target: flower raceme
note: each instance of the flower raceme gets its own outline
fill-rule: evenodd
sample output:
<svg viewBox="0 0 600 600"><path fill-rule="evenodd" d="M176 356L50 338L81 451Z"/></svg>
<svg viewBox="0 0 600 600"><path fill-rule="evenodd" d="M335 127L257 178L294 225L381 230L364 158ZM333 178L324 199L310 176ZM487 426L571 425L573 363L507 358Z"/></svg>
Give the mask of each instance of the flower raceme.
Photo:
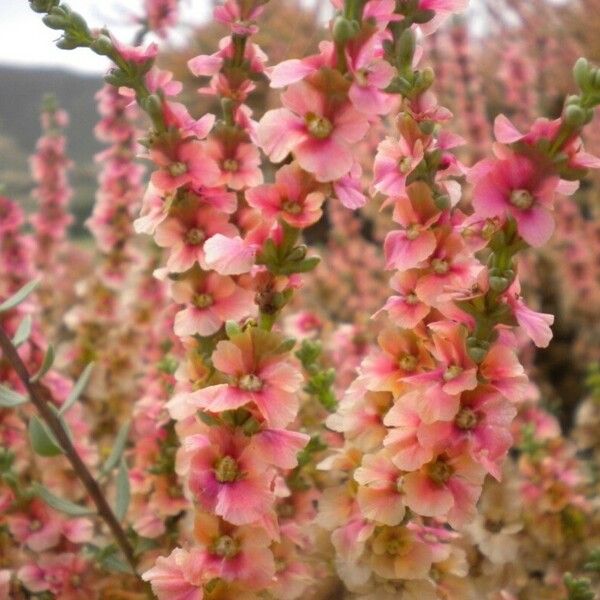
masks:
<svg viewBox="0 0 600 600"><path fill-rule="evenodd" d="M251 42L265 1L228 0L214 11L215 19L230 30L215 53L190 59L191 74L205 79L199 91L219 99L223 115L196 119L175 99L182 86L153 65L158 47L126 46L102 32L91 32L54 0L30 0L52 27L65 20L63 46L87 45L116 62L107 80L147 111L153 125L143 144L154 169L136 229L152 235L165 253L165 266L156 270L173 300L174 348L186 355L180 368L164 363L168 385L144 397L136 408L136 425L148 433L161 419L158 450L148 435L136 456L136 482L160 518L147 509L132 527L137 534L175 542L144 576L159 598L257 598L269 594L289 600L303 596L324 571L305 558L317 547L309 525L318 506L317 522L331 531L335 568L352 594L365 599L470 597L459 582L469 568L454 531L472 520L488 473L498 480L512 440L512 421L530 389L517 355L520 331L542 348L550 342L552 316L530 310L520 293L518 252L543 245L552 233L554 206L597 161L583 150L580 133L596 101L588 79L557 121L538 121L523 135L502 117L497 120L495 155L468 169L453 154L463 140L442 130L451 117L432 92L433 74L422 62L421 42L466 1L462 0L337 0L330 41L322 42L316 55L287 61L269 70L263 50ZM367 203L367 188L392 210L392 227L382 246L394 293L376 314L387 322L373 347L362 346L347 362L362 359L356 378L327 422L330 430L312 438L303 431L324 420L322 406L301 405L301 395L321 397L328 372L305 358L279 331L278 318L317 261L299 241L300 233L320 220L327 200L355 209ZM31 591L61 593L51 586L85 570L64 559L24 570L22 579ZM281 92L282 107L267 111L257 123L247 103L261 77ZM153 2L149 11L147 26L161 35L172 20L173 2ZM367 139L367 134L395 111L393 126L380 144ZM463 176L473 185L473 211L462 194ZM371 143L374 157L372 166L359 155ZM327 358L342 364L345 344ZM14 535L30 543L17 518ZM263 170L260 149L276 165ZM111 220L100 211L96 226ZM184 507L194 518L176 518ZM314 458L329 444L330 456ZM173 392L164 409L159 399Z"/></svg>

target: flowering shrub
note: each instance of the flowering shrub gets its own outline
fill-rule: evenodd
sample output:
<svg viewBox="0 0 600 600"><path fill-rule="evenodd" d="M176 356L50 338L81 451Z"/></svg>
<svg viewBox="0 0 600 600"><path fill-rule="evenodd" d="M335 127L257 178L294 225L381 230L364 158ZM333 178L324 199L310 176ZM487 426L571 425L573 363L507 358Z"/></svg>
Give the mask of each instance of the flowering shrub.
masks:
<svg viewBox="0 0 600 600"><path fill-rule="evenodd" d="M551 345L554 315L532 308L527 290L537 286L534 260L556 232L573 256L583 251L573 228L584 219L571 198L600 160L586 151L582 137L600 102L600 71L583 58L574 64L575 89L556 118L496 117L491 137L462 22L448 20L467 6L464 0L334 0L335 14L316 54L290 58L272 66L257 42L267 0L228 0L215 6L214 19L228 30L215 52L193 56L186 65L221 113L198 115L183 103L183 84L160 66L158 45L145 42L148 32L163 38L177 21L177 1L148 1L132 46L103 29L95 30L60 0L29 0L47 27L59 31L61 49L86 48L112 61L98 99L99 177L95 206L87 224L96 244L76 273L69 257L78 251L65 234L69 221L63 112L48 101L42 116L44 135L31 162L40 205L28 234L23 211L11 199L0 197L0 508L0 598L208 600L326 598L433 600L544 598L593 599L600 569L597 466L599 378L595 367L569 435L549 409L533 349ZM437 98L451 84L428 65L449 39L457 55L460 136L453 131L453 114ZM518 67L522 56L511 48L502 75L515 100L529 98L531 73ZM253 98L267 81L279 104L254 110ZM320 229L329 237L321 259L307 243ZM573 294L598 299L598 281ZM598 225L587 219L592 247Z"/></svg>

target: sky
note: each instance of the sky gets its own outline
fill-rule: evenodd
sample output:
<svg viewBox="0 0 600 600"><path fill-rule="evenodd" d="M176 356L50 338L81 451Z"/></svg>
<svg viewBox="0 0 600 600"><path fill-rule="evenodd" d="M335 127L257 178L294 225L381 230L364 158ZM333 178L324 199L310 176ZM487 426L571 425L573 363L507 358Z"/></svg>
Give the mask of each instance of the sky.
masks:
<svg viewBox="0 0 600 600"><path fill-rule="evenodd" d="M59 37L59 32L48 29L41 21L41 15L35 13L30 9L27 0L0 0L0 64L58 67L91 73L105 72L107 66L106 59L95 55L87 49L68 51L57 49L52 42ZM75 11L83 15L91 27L108 26L120 40L131 40L135 34L136 24L122 25L128 21L133 21L133 16L140 13L141 0L69 0L68 4ZM181 0L182 22L192 24L206 20L209 15L211 3L207 0ZM175 31L172 37L175 43L182 38L185 31Z"/></svg>

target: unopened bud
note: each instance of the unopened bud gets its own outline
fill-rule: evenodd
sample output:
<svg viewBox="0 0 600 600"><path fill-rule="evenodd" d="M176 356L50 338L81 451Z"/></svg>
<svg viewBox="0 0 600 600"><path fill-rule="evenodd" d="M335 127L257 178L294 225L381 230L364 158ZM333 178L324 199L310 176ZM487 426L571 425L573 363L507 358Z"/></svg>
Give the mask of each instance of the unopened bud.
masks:
<svg viewBox="0 0 600 600"><path fill-rule="evenodd" d="M43 23L48 27L55 30L61 30L65 28L66 24L66 19L59 15L51 14L47 14L42 19Z"/></svg>
<svg viewBox="0 0 600 600"><path fill-rule="evenodd" d="M428 89L433 83L435 79L435 75L433 70L431 67L427 67L421 71L420 76L421 76L420 85L422 89Z"/></svg>
<svg viewBox="0 0 600 600"><path fill-rule="evenodd" d="M338 16L334 21L332 32L332 36L334 41L339 44L345 44L356 36L360 27L358 22L350 20L342 16Z"/></svg>
<svg viewBox="0 0 600 600"><path fill-rule="evenodd" d="M585 58L581 57L576 62L573 69L573 75L576 82L580 89L584 89L588 86L589 82L589 63Z"/></svg>
<svg viewBox="0 0 600 600"><path fill-rule="evenodd" d="M104 56L110 56L113 50L113 46L112 42L108 36L104 35L100 35L93 41L91 45L91 49L97 54Z"/></svg>
<svg viewBox="0 0 600 600"><path fill-rule="evenodd" d="M491 289L497 292L504 292L507 288L509 284L509 280L505 277L491 276L489 279L489 284Z"/></svg>
<svg viewBox="0 0 600 600"><path fill-rule="evenodd" d="M578 128L584 124L586 117L586 112L579 106L574 104L566 107L565 112L565 121L569 126Z"/></svg>
<svg viewBox="0 0 600 600"><path fill-rule="evenodd" d="M289 254L287 258L291 261L294 262L303 260L306 256L307 252L307 247L304 245L300 245L302 246L295 247Z"/></svg>
<svg viewBox="0 0 600 600"><path fill-rule="evenodd" d="M410 66L412 63L416 47L416 38L412 29L405 29L398 39L396 45L396 59L399 65Z"/></svg>

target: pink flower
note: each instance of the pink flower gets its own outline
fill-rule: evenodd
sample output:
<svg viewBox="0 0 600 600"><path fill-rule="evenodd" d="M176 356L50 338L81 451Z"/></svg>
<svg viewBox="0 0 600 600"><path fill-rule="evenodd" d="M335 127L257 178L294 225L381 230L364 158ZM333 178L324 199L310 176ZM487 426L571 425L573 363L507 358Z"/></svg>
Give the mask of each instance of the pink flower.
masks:
<svg viewBox="0 0 600 600"><path fill-rule="evenodd" d="M430 548L408 526L398 526L394 527L384 527L378 528L370 542L372 553L370 557L370 566L377 575L386 579L401 580L426 579L432 566L432 554Z"/></svg>
<svg viewBox="0 0 600 600"><path fill-rule="evenodd" d="M413 471L433 459L433 452L432 448L421 443L419 433L424 424L418 412L414 407L414 401L418 399L420 390L413 390L399 398L385 416L384 421L385 425L392 428L384 441L384 447L390 450L392 462L400 469L407 471Z"/></svg>
<svg viewBox="0 0 600 600"><path fill-rule="evenodd" d="M402 488L405 495L405 503L413 511L423 516L447 518L451 526L457 528L469 521L475 514L477 501L481 492L481 488L485 472L468 454L455 452L456 453L441 455L424 465L419 470L405 474Z"/></svg>
<svg viewBox="0 0 600 600"><path fill-rule="evenodd" d="M253 590L260 590L267 586L275 574L275 564L273 555L269 548L272 542L271 538L260 528L251 526L234 527L212 515L198 512L195 517L194 537L198 545L192 552L195 569L207 578L219 578L229 581L236 581Z"/></svg>
<svg viewBox="0 0 600 600"><path fill-rule="evenodd" d="M498 341L492 345L483 361L479 365L479 373L486 383L512 402L518 402L523 400L528 388L528 379L514 349L516 341L512 335L508 339L508 343L500 336Z"/></svg>
<svg viewBox="0 0 600 600"><path fill-rule="evenodd" d="M237 228L228 222L228 217L220 211L208 207L194 206L188 209L172 210L171 215L157 226L155 234L155 240L158 246L171 249L166 265L170 272L185 272L195 264L204 265L204 242L209 238L218 233L227 236L234 236L237 232Z"/></svg>
<svg viewBox="0 0 600 600"><path fill-rule="evenodd" d="M379 144L373 166L374 186L376 190L387 196L395 196L406 195L406 181L408 177L421 162L424 155L424 148L429 142L427 137L422 134L414 120L408 116L399 123L399 139L388 137Z"/></svg>
<svg viewBox="0 0 600 600"><path fill-rule="evenodd" d="M36 552L47 550L57 545L61 538L63 526L63 520L57 513L49 509L42 501L35 499L28 505L26 513L16 513L7 515L6 519L10 533L19 543L24 545Z"/></svg>
<svg viewBox="0 0 600 600"><path fill-rule="evenodd" d="M17 577L29 591L36 593L46 591L63 600L88 600L94 596L96 590L94 586L93 573L90 563L80 556L70 553L46 555L39 559L36 564L22 566L17 573Z"/></svg>
<svg viewBox="0 0 600 600"><path fill-rule="evenodd" d="M355 380L341 401L336 412L328 417L326 423L328 428L338 432L343 432L345 439L349 440L358 448L366 452L372 451L378 448L382 443L387 431L383 423L383 417L389 408L392 400L391 394L383 392L370 392L363 388L365 381Z"/></svg>
<svg viewBox="0 0 600 600"><path fill-rule="evenodd" d="M361 466L354 472L354 479L359 485L357 493L357 502L364 517L370 520L392 526L401 524L405 512L402 489L398 484L402 474L391 460L389 452L384 450L376 454L368 454L364 456Z"/></svg>
<svg viewBox="0 0 600 600"><path fill-rule="evenodd" d="M429 229L440 217L441 213L434 203L430 187L423 182L415 182L405 189L407 196L394 199L394 221L403 226L402 230L389 232L386 237L384 247L388 269L406 270L418 266L432 255L437 245L436 235Z"/></svg>
<svg viewBox="0 0 600 600"><path fill-rule="evenodd" d="M394 98L383 91L391 82L395 74L394 68L381 57L381 51L377 52L377 47L380 43L378 36L373 36L366 42L362 39L356 43L349 42L346 49L348 68L353 78L353 82L348 93L348 97L357 110L368 115L387 114L393 106Z"/></svg>
<svg viewBox="0 0 600 600"><path fill-rule="evenodd" d="M491 388L478 386L477 390L462 393L460 408L453 421L441 421L421 426L418 435L420 443L427 447L438 450L462 447L496 479L500 480L502 463L512 443L510 425L516 414L515 407Z"/></svg>
<svg viewBox="0 0 600 600"><path fill-rule="evenodd" d="M473 204L476 214L483 219L498 216L510 216L515 219L518 231L522 238L532 246L539 247L548 241L554 231L554 220L551 213L554 197L560 186L560 179L555 175L546 173L528 157L513 154L503 159L485 159L473 167L470 177L474 183Z"/></svg>
<svg viewBox="0 0 600 600"><path fill-rule="evenodd" d="M428 260L428 267L422 270L422 274L417 283L415 290L418 297L421 301L431 306L438 306L443 302L444 298L442 294L450 288L469 289L476 279L478 273L483 268L469 253L461 236L447 226L436 229L437 247Z"/></svg>
<svg viewBox="0 0 600 600"><path fill-rule="evenodd" d="M183 451L189 463L188 485L196 501L205 508L235 525L245 525L255 523L265 526L275 538L277 534L272 525L274 496L271 489L274 475L274 471L266 466L260 459L250 438L239 430L233 431L220 427L211 427L207 435L200 434L188 436L183 442Z"/></svg>
<svg viewBox="0 0 600 600"><path fill-rule="evenodd" d="M207 267L216 271L222 275L237 275L249 272L254 265L255 256L259 246L250 243L246 243L241 237L237 236L231 238L221 234L217 234L206 241L204 246L205 258L205 262Z"/></svg>
<svg viewBox="0 0 600 600"><path fill-rule="evenodd" d="M420 26L426 35L437 30L447 17L448 18L453 13L463 11L468 5L468 0L419 0L418 9L422 11L431 11L434 13L431 20Z"/></svg>
<svg viewBox="0 0 600 600"><path fill-rule="evenodd" d="M367 198L363 190L362 180L361 182L362 169L358 163L354 163L349 173L336 181L333 186L336 197L339 199L343 206L351 210L363 207L367 202Z"/></svg>
<svg viewBox="0 0 600 600"><path fill-rule="evenodd" d="M505 297L508 304L511 308L516 319L519 325L537 347L544 348L548 346L553 336L552 331L550 326L554 323L554 315L545 313L539 313L531 309L524 303L520 294L520 283L516 280L507 291Z"/></svg>
<svg viewBox="0 0 600 600"><path fill-rule="evenodd" d="M180 548L176 548L168 557L158 557L154 566L142 574L142 579L151 583L153 592L157 595L159 600L203 600L204 596L202 588L203 583L195 560L195 556Z"/></svg>
<svg viewBox="0 0 600 600"><path fill-rule="evenodd" d="M202 336L208 336L217 332L227 320L237 321L250 315L254 311L253 292L237 286L231 278L221 276L215 273L210 273L192 277L173 283L171 291L174 300L181 304L190 305L175 315L174 332L180 337L198 334Z"/></svg>
<svg viewBox="0 0 600 600"><path fill-rule="evenodd" d="M394 295L389 298L386 303L374 316L375 317L383 311L387 311L394 324L401 328L408 329L414 329L429 313L431 309L428 305L420 300L416 293L416 285L419 279L419 274L417 270L410 270L393 275L389 285L400 295Z"/></svg>
<svg viewBox="0 0 600 600"><path fill-rule="evenodd" d="M153 43L144 48L140 46L130 46L123 43L111 36L112 43L115 49L122 58L128 62L131 62L137 65L143 65L153 61L156 57L158 53L158 48L157 44Z"/></svg>
<svg viewBox="0 0 600 600"><path fill-rule="evenodd" d="M207 141L206 152L219 166L221 175L217 183L221 185L225 185L234 190L241 190L245 188L253 188L263 183L263 176L260 167L261 160L259 150L252 144L236 140L220 139L216 137L212 137Z"/></svg>
<svg viewBox="0 0 600 600"><path fill-rule="evenodd" d="M258 30L254 22L260 15L263 11L264 7L261 2L244 2L240 8L241 3L236 0L226 0L222 6L216 6L213 13L214 19L218 22L230 27L232 33L241 36L249 36L255 34Z"/></svg>
<svg viewBox="0 0 600 600"><path fill-rule="evenodd" d="M175 148L167 150L159 148L153 148L150 152L150 157L160 169L152 174L151 182L162 191L172 191L187 184L191 184L195 186L207 186L214 185L220 176L218 165L209 157L200 142L190 140L177 143Z"/></svg>
<svg viewBox="0 0 600 600"><path fill-rule="evenodd" d="M285 107L267 112L259 124L258 134L260 145L273 162L281 162L291 151L302 168L310 173L314 174L317 181L324 182L334 181L344 176L351 170L353 163L353 154L351 146L363 138L369 126L367 119L347 102L334 102L330 96L333 92L326 89L321 90L305 81L290 86L282 95L282 101Z"/></svg>
<svg viewBox="0 0 600 600"><path fill-rule="evenodd" d="M249 205L259 210L268 219L280 218L294 227L305 228L317 222L323 216L321 207L325 199L323 192L310 176L299 168L297 163L285 166L278 170L275 183L259 186L247 191L246 198Z"/></svg>
<svg viewBox="0 0 600 600"><path fill-rule="evenodd" d="M365 357L360 370L361 377L365 382L367 389L374 391L388 391L397 395L406 387L403 382L406 377L432 367L433 363L428 352L424 346L423 341L415 332L390 328L384 330L378 337L379 351L373 352Z"/></svg>
<svg viewBox="0 0 600 600"><path fill-rule="evenodd" d="M459 408L459 395L464 391L474 389L477 385L477 367L467 353L466 348L466 333L461 326L450 322L440 322L428 325L432 331L433 347L430 351L437 361L438 366L433 370L406 377L403 381L409 385L414 384L425 386L415 406L426 423L431 423L437 420L449 420L454 418Z"/></svg>
<svg viewBox="0 0 600 600"><path fill-rule="evenodd" d="M188 402L197 407L213 412L235 409L249 404L256 407L269 426L277 428L284 427L295 418L298 408L298 392L303 381L302 375L298 368L277 351L273 335L255 328L250 328L228 341L219 342L212 356L214 367L230 378L231 383L218 384L191 393L188 398Z"/></svg>

